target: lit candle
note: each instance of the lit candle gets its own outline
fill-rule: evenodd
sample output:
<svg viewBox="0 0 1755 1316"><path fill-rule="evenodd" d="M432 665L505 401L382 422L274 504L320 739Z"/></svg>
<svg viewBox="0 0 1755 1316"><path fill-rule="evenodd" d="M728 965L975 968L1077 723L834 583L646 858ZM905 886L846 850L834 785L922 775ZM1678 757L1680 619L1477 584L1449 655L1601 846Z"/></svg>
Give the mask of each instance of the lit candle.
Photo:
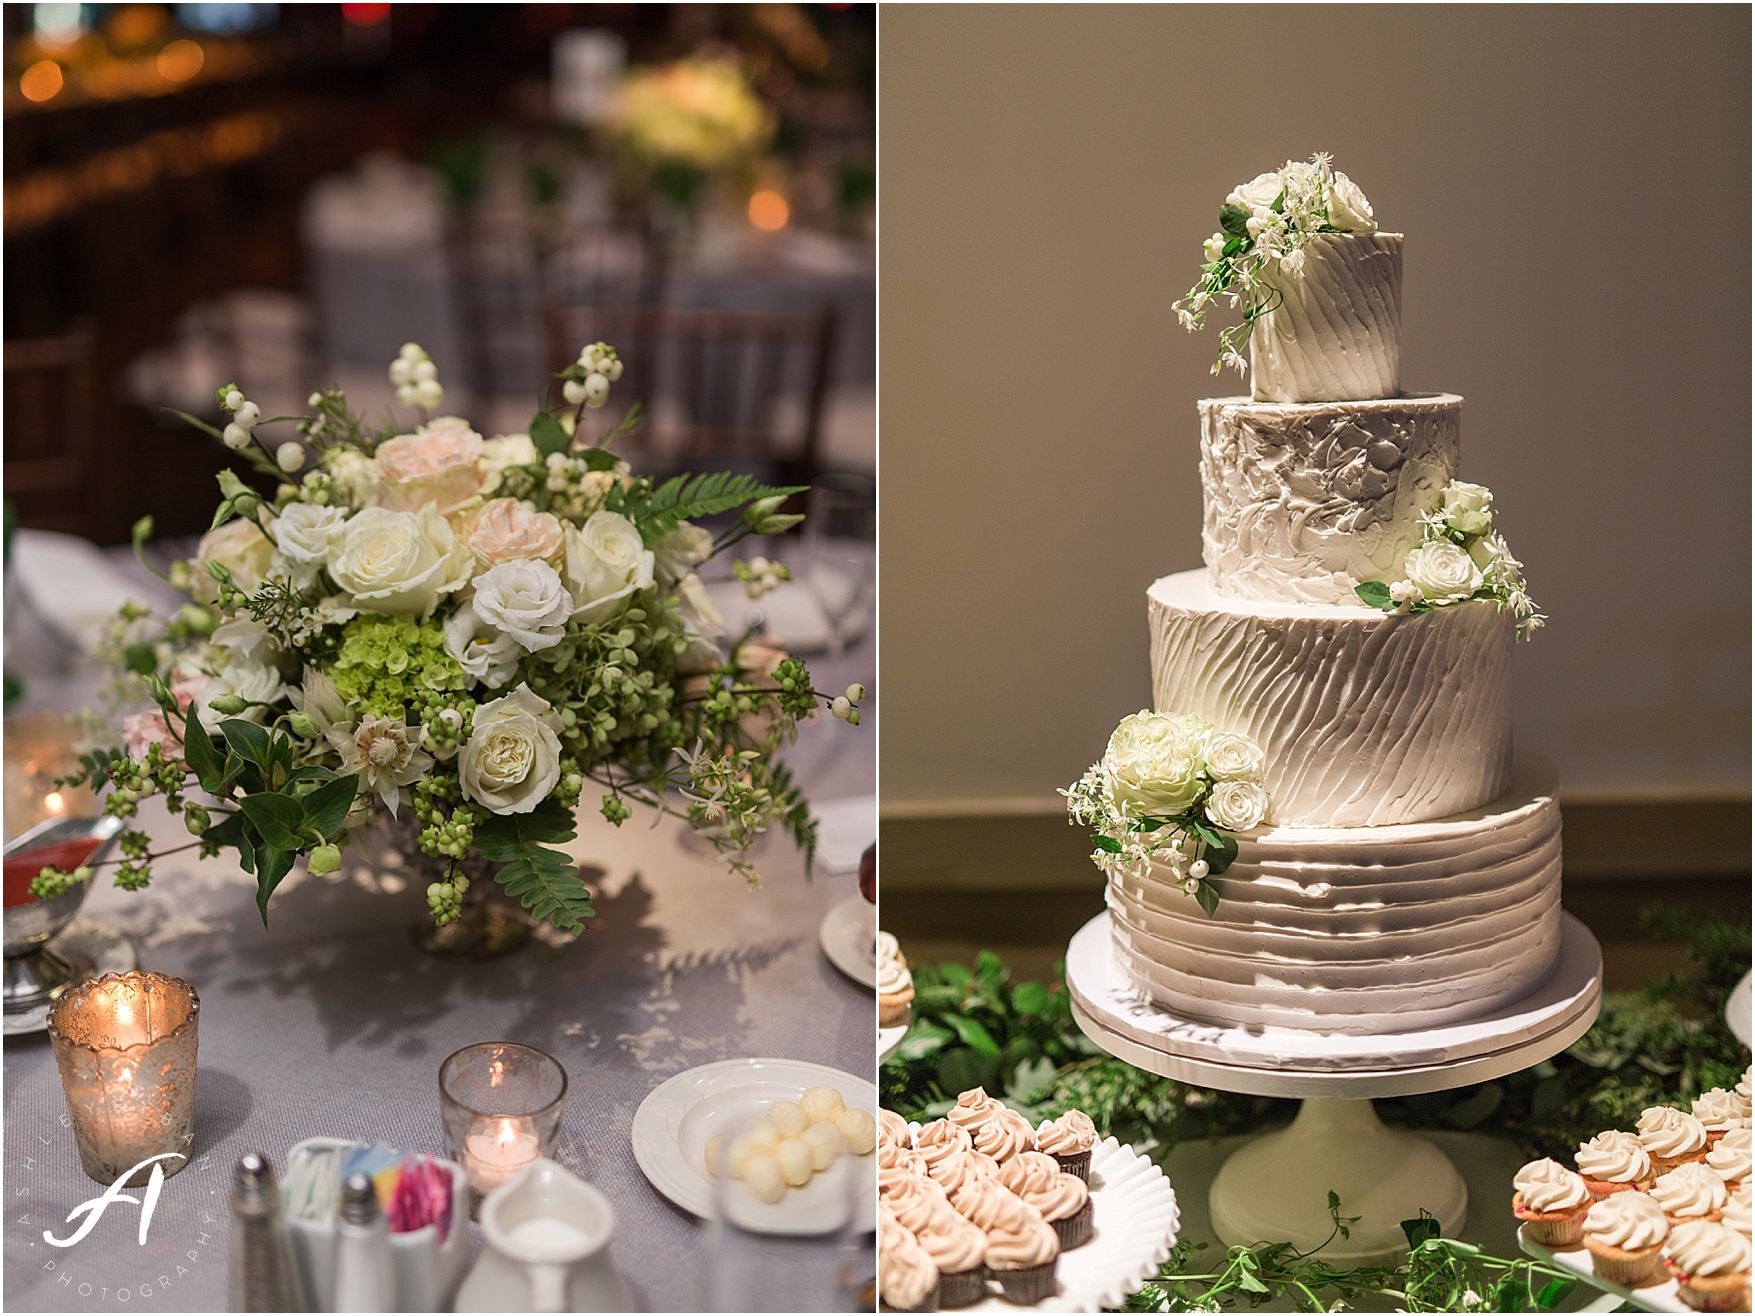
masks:
<svg viewBox="0 0 1755 1316"><path fill-rule="evenodd" d="M462 1162L471 1186L479 1193L486 1194L506 1182L540 1155L540 1143L534 1123L527 1117L503 1117L478 1119L465 1139Z"/></svg>

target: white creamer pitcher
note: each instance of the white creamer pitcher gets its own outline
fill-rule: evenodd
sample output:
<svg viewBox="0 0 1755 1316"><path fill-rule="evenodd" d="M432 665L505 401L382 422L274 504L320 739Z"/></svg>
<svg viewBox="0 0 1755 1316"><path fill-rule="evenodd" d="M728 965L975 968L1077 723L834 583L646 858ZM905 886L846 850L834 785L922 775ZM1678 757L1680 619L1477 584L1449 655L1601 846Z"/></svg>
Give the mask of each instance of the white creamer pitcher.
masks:
<svg viewBox="0 0 1755 1316"><path fill-rule="evenodd" d="M456 1308L459 1312L518 1311L543 1313L632 1310L632 1295L608 1256L607 1245L614 1228L614 1211L601 1193L553 1161L541 1157L483 1199L479 1215L486 1247L458 1294Z"/></svg>

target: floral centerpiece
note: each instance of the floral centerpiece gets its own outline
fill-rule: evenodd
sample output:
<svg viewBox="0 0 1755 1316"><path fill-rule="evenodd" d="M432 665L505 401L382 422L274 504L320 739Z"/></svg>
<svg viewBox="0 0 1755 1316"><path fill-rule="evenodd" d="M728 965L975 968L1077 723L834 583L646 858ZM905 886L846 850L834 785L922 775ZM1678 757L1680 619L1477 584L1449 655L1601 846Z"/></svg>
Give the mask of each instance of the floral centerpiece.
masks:
<svg viewBox="0 0 1755 1316"><path fill-rule="evenodd" d="M165 577L190 600L168 620L130 606L119 620L117 651L135 688L157 706L122 720L120 740L85 756L81 779L111 786L105 812L129 819L149 795L183 818L204 856L229 850L257 881L260 912L300 856L315 875L338 870L341 846L380 813L413 821L419 849L444 868L425 893L436 924L454 922L469 884L463 860L494 862L498 883L536 917L572 932L594 911L574 863L557 847L575 837L574 811L587 789L601 793L600 812L618 826L638 803L682 813L751 882L750 842L767 827L780 826L811 856L816 831L807 806L776 752L820 706L855 724L863 688L820 695L799 659L725 633L698 570L745 537L780 533L803 519L780 508L797 490L722 472L653 482L633 475L611 446L640 420L638 403L615 430L588 442L588 414L604 405L623 365L612 346L594 343L559 377L568 408L538 410L525 433L484 438L459 417L426 415L444 401L435 364L409 343L389 371L401 403L419 408L424 422L408 433L355 416L339 389L314 394L293 438L272 447L260 437L260 409L231 385L218 392L230 420L223 430L186 416L280 482L272 499L221 471L222 501L193 561L176 563ZM146 886L155 857L145 831L122 833L117 885ZM43 869L32 889L45 898L92 874ZM785 568L738 572L752 591L777 583ZM738 515L717 534L696 522ZM149 518L135 527L136 552L152 531Z"/></svg>
<svg viewBox="0 0 1755 1316"><path fill-rule="evenodd" d="M1218 906L1219 893L1209 879L1225 872L1239 854L1235 834L1263 824L1270 804L1261 780L1264 761L1262 749L1242 734L1219 732L1199 716L1141 711L1124 719L1111 736L1104 757L1065 791L1071 823L1093 828L1091 861L1106 875L1146 880L1159 865L1184 892L1195 897L1210 918Z"/></svg>
<svg viewBox="0 0 1755 1316"><path fill-rule="evenodd" d="M636 176L651 179L670 201L686 212L693 212L706 179L753 165L767 147L775 128L772 114L755 93L735 60L723 57L695 57L659 66L631 70L622 84L612 121L615 145L625 167Z"/></svg>

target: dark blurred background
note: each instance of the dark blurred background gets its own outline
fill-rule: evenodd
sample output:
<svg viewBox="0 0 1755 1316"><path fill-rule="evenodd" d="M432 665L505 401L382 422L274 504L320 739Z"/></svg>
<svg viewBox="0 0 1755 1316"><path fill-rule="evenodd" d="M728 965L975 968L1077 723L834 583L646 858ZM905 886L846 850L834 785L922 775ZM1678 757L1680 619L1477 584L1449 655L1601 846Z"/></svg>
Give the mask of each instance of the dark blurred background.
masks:
<svg viewBox="0 0 1755 1316"><path fill-rule="evenodd" d="M392 403L385 367L404 339L420 340L441 368L446 412L467 415L484 434L523 430L549 374L594 336L650 339L646 395L657 413L647 463L704 455L766 458L796 475L839 470L869 477L874 459L874 9L856 5L539 5L5 4L5 485L20 524L115 544L149 511L163 536L205 530L226 452L163 409L214 414L213 389L235 379L269 416L299 410L313 387L345 384L357 411ZM774 357L732 372L766 382L755 402L708 401L712 372L695 363L703 340Z"/></svg>

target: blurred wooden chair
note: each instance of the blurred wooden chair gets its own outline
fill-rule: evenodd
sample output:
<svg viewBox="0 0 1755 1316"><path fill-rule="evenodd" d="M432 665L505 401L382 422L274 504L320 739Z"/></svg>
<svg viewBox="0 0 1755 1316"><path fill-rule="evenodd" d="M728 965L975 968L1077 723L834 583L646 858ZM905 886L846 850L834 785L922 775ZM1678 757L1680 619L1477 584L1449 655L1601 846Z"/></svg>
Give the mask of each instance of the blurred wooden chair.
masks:
<svg viewBox="0 0 1755 1316"><path fill-rule="evenodd" d="M588 412L593 435L608 430L636 400L645 404L645 422L626 443L625 454L638 472L658 477L707 466L748 472L777 483L808 484L816 471L835 320L833 307L802 315L668 307L562 307L552 308L549 318L549 367L557 372L573 362L582 346L598 340L613 344L624 363L624 374L603 411Z"/></svg>
<svg viewBox="0 0 1755 1316"><path fill-rule="evenodd" d="M95 457L93 421L92 328L83 322L64 335L4 342L4 495L13 502L20 525L99 538L105 509Z"/></svg>

